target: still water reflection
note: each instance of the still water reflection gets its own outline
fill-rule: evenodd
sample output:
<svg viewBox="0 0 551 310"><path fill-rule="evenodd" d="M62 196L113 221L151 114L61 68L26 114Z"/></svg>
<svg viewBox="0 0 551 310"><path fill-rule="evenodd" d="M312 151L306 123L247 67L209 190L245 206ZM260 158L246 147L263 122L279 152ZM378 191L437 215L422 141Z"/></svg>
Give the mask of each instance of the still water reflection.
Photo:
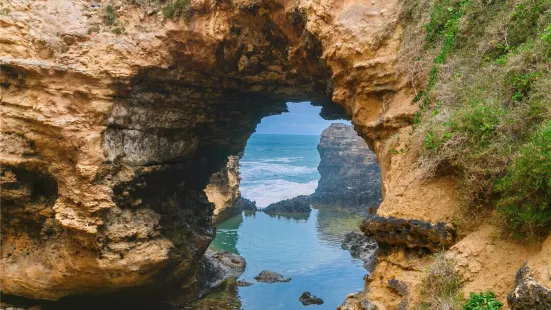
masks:
<svg viewBox="0 0 551 310"><path fill-rule="evenodd" d="M217 236L210 246L216 250L223 250L239 254L247 260L247 268L241 278L255 284L251 286L238 288L243 310L260 309L304 309L298 298L305 290L325 300L322 306L308 306L317 309L334 309L343 302L347 294L361 290L363 286L362 277L366 272L359 260L351 257L349 252L342 250L340 244L346 233L358 229L360 217L343 212L313 209L310 215L272 217L262 212L242 214L217 225ZM267 284L254 282L254 276L263 270L275 271L293 279L288 283Z"/></svg>

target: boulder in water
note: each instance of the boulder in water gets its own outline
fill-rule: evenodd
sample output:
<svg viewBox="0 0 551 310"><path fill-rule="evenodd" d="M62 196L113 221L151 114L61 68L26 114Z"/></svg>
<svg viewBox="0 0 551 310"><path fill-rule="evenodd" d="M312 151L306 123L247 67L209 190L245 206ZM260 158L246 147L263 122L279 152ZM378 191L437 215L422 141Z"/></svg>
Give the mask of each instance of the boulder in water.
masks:
<svg viewBox="0 0 551 310"><path fill-rule="evenodd" d="M199 296L203 296L211 290L222 284L227 278L239 278L244 271L246 266L246 262L244 258L236 254L225 252L216 252L209 249L206 252L203 258L203 270L198 279L198 286Z"/></svg>
<svg viewBox="0 0 551 310"><path fill-rule="evenodd" d="M312 305L320 305L324 303L322 299L316 296L310 294L310 292L305 292L299 297L299 301L305 306Z"/></svg>
<svg viewBox="0 0 551 310"><path fill-rule="evenodd" d="M243 197L242 197L237 201L236 205L236 209L237 208L244 211L252 211L254 212L258 210L258 209L255 202Z"/></svg>
<svg viewBox="0 0 551 310"><path fill-rule="evenodd" d="M245 280L240 280L238 281L237 282L237 286L240 287L245 287L253 285L254 284Z"/></svg>
<svg viewBox="0 0 551 310"><path fill-rule="evenodd" d="M269 215L275 214L279 214L300 213L310 213L311 210L310 205L309 196L301 195L303 196L298 196L290 199L284 200L271 204L262 210Z"/></svg>
<svg viewBox="0 0 551 310"><path fill-rule="evenodd" d="M274 272L264 270L266 271L262 271L259 275L255 277L255 280L259 282L270 283L287 282L291 281L291 278L284 278L281 274Z"/></svg>

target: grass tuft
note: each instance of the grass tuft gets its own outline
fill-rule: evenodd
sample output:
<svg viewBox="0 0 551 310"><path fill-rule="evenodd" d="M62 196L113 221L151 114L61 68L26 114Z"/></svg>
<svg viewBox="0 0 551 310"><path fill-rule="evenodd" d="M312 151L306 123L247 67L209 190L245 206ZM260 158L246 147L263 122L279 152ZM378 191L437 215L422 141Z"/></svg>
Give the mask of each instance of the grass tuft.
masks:
<svg viewBox="0 0 551 310"><path fill-rule="evenodd" d="M456 310L460 310L464 300L461 290L462 286L462 281L455 268L453 262L440 253L434 256L434 260L425 272L420 285L420 303L418 308L429 310L439 310L443 309Z"/></svg>

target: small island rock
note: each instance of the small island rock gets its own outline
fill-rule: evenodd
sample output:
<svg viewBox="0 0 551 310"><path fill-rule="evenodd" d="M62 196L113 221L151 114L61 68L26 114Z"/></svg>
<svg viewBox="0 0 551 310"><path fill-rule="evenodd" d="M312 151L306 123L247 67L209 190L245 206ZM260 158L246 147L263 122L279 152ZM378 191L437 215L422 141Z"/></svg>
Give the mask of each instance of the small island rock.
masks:
<svg viewBox="0 0 551 310"><path fill-rule="evenodd" d="M255 277L255 280L259 282L270 283L287 282L291 281L291 278L284 278L281 274L274 272L264 270L266 271L262 271L259 275Z"/></svg>
<svg viewBox="0 0 551 310"><path fill-rule="evenodd" d="M324 303L322 299L310 294L310 292L305 292L299 297L299 301L305 306L312 305L320 305Z"/></svg>

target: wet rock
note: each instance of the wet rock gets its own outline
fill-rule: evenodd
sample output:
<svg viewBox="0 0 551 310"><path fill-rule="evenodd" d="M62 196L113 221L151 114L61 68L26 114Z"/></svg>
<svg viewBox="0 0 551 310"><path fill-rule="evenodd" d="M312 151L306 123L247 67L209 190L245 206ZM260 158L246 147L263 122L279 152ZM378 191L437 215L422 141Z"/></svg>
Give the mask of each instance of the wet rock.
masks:
<svg viewBox="0 0 551 310"><path fill-rule="evenodd" d="M309 197L304 195L298 196L291 199L284 200L271 204L262 210L268 214L274 214L297 213L310 213L311 209L310 206Z"/></svg>
<svg viewBox="0 0 551 310"><path fill-rule="evenodd" d="M236 254L225 252L217 252L210 250L207 250L203 259L203 265L204 263L203 271L198 278L199 296L203 296L211 290L217 287L228 278L238 278L245 271L246 263L244 258Z"/></svg>
<svg viewBox="0 0 551 310"><path fill-rule="evenodd" d="M363 221L361 228L365 235L374 239L381 245L402 246L408 248L419 248L426 249L430 251L437 251L448 248L455 243L455 229L449 224L443 222L439 222L435 224L429 222L418 220L407 220L390 217L384 217L372 215Z"/></svg>
<svg viewBox="0 0 551 310"><path fill-rule="evenodd" d="M537 281L532 274L528 266L524 265L518 270L515 282L515 287L511 293L507 297L507 302L511 310L544 310L551 309L551 290Z"/></svg>
<svg viewBox="0 0 551 310"><path fill-rule="evenodd" d="M305 306L312 305L320 305L324 303L322 299L310 294L310 292L305 292L299 297L299 301Z"/></svg>
<svg viewBox="0 0 551 310"><path fill-rule="evenodd" d="M368 214L368 210L377 208L382 199L380 171L374 154L369 148L367 144L354 130L352 126L341 124L332 124L324 130L317 148L320 155L320 163L318 167L320 178L315 193L310 196L313 203L354 210L364 214Z"/></svg>
<svg viewBox="0 0 551 310"><path fill-rule="evenodd" d="M375 266L376 260L376 255L378 246L376 241L359 233L355 232L349 232L345 237L341 245L344 250L348 250L352 255L352 256L360 258L364 263L364 267L367 271L372 272Z"/></svg>
<svg viewBox="0 0 551 310"><path fill-rule="evenodd" d="M291 281L291 278L284 278L281 274L274 272L264 270L266 271L262 271L259 275L255 277L255 280L259 282L270 283L287 282Z"/></svg>
<svg viewBox="0 0 551 310"><path fill-rule="evenodd" d="M254 284L245 280L240 280L238 281L237 282L237 286L242 287L247 287L252 285Z"/></svg>

